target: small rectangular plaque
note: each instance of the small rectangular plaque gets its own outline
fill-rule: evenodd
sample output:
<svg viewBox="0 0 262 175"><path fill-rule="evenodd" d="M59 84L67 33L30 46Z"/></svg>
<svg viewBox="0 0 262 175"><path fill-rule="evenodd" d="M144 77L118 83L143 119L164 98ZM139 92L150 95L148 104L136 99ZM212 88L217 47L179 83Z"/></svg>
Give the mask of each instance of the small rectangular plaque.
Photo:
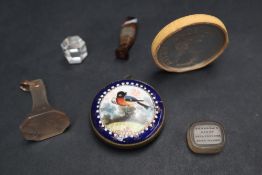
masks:
<svg viewBox="0 0 262 175"><path fill-rule="evenodd" d="M193 152L205 154L206 153L216 153L221 152L223 148L225 143L225 137L224 130L222 125L216 122L199 122L192 124L187 133L187 139L189 147Z"/></svg>

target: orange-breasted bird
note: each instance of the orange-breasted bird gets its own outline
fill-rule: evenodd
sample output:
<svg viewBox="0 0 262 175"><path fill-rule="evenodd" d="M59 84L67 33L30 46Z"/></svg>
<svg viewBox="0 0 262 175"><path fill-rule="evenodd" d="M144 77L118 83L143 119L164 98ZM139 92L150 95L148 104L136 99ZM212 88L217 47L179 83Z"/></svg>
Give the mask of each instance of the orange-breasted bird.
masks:
<svg viewBox="0 0 262 175"><path fill-rule="evenodd" d="M121 91L120 90L117 94L116 101L117 104L121 106L132 106L132 103L136 103L142 106L147 109L150 107L146 105L141 102L145 100L139 100L134 97L125 95L128 93Z"/></svg>

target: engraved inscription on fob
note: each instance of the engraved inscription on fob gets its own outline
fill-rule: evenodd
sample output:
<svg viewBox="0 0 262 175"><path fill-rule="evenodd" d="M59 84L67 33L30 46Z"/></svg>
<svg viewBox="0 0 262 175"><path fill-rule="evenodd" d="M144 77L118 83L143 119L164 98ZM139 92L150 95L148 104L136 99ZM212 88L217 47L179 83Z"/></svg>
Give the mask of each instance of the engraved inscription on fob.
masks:
<svg viewBox="0 0 262 175"><path fill-rule="evenodd" d="M201 145L205 145L220 144L222 141L221 130L218 126L214 125L197 125L199 126L195 126L194 129L193 134L194 132L194 139L195 143Z"/></svg>

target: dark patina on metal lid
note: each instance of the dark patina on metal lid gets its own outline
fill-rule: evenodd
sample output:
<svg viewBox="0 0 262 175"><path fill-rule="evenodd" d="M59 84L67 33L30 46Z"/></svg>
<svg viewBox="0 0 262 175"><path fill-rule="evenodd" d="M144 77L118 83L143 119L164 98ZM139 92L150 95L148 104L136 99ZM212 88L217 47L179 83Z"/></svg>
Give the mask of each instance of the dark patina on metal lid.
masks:
<svg viewBox="0 0 262 175"><path fill-rule="evenodd" d="M187 140L189 148L195 153L206 154L212 154L221 152L223 150L225 143L225 134L223 126L219 123L212 121L206 121L204 122L199 122L193 123L190 127L187 132Z"/></svg>
<svg viewBox="0 0 262 175"><path fill-rule="evenodd" d="M121 80L110 84L100 91L96 96L93 101L91 112L91 123L96 134L104 141L112 145L122 148L131 148L144 145L153 140L159 133L163 125L164 119L164 108L162 100L156 91L150 86L142 82L135 80Z"/></svg>

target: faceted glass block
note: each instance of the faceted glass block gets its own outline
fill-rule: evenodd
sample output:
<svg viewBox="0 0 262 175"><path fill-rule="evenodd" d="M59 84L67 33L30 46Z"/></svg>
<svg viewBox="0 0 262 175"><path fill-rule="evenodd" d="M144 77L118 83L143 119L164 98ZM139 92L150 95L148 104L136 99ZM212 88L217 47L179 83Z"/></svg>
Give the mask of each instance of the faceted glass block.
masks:
<svg viewBox="0 0 262 175"><path fill-rule="evenodd" d="M80 38L80 37L76 35L77 36L69 36L66 38L64 40L61 44L61 46L64 52L64 54L67 60L70 64L78 64L82 62L88 54L87 49L85 43L85 41Z"/></svg>

